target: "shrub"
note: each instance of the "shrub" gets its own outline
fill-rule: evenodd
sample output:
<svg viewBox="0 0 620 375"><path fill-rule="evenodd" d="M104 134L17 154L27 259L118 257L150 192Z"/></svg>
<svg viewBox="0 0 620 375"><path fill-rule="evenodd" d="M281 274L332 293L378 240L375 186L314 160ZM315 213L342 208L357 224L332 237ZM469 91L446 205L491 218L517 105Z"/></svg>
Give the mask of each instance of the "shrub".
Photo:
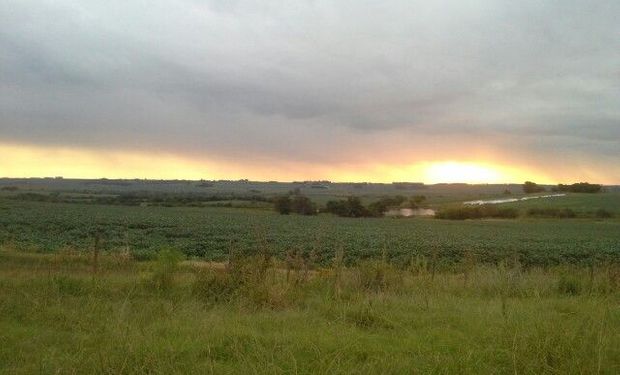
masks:
<svg viewBox="0 0 620 375"><path fill-rule="evenodd" d="M150 261L156 259L157 255L155 251L147 249L132 249L130 253L131 253L132 260L133 259L137 261Z"/></svg>
<svg viewBox="0 0 620 375"><path fill-rule="evenodd" d="M368 261L361 262L357 268L357 280L361 288L367 291L378 292L382 292L390 290L397 291L403 286L403 273L387 262L382 260L370 260Z"/></svg>
<svg viewBox="0 0 620 375"><path fill-rule="evenodd" d="M479 206L470 206L444 209L437 212L436 217L440 219L459 220L489 218L507 218L511 219L519 216L519 212L517 209L509 207L498 207L494 205L483 205Z"/></svg>
<svg viewBox="0 0 620 375"><path fill-rule="evenodd" d="M598 193L602 191L602 185L598 184L591 184L587 182L582 182L576 183L570 185L560 184L553 190L558 191L569 192L580 193Z"/></svg>
<svg viewBox="0 0 620 375"><path fill-rule="evenodd" d="M368 209L370 216L374 216L378 217L382 216L389 208L393 207L397 207L407 200L404 196L397 196L393 197L384 197L372 203L368 207Z"/></svg>
<svg viewBox="0 0 620 375"><path fill-rule="evenodd" d="M411 198L410 200L411 208L416 208L427 199L425 195L416 195L412 197Z"/></svg>
<svg viewBox="0 0 620 375"><path fill-rule="evenodd" d="M582 289L581 281L577 276L572 273L568 272L563 272L560 276L558 283L558 292L562 294L573 295L579 295Z"/></svg>
<svg viewBox="0 0 620 375"><path fill-rule="evenodd" d="M287 195L282 195L284 196L279 196L274 199L274 209L279 213L285 215L287 215L291 213L291 200L289 196Z"/></svg>
<svg viewBox="0 0 620 375"><path fill-rule="evenodd" d="M193 283L192 290L195 295L208 302L227 302L231 300L237 295L241 285L240 280L235 280L229 272L211 269L204 269L206 270L201 270L197 273L195 282Z"/></svg>
<svg viewBox="0 0 620 375"><path fill-rule="evenodd" d="M82 295L85 290L85 286L82 280L64 275L57 275L52 278L52 282L54 287L59 294L64 295L77 296Z"/></svg>
<svg viewBox="0 0 620 375"><path fill-rule="evenodd" d="M526 181L523 185L523 191L527 194L533 193L544 192L545 188L535 183L530 181Z"/></svg>
<svg viewBox="0 0 620 375"><path fill-rule="evenodd" d="M301 194L295 193L291 199L291 195L285 195L279 196L274 199L274 206L275 210L281 214L286 215L291 213L295 213L303 215L315 215L317 211L316 205L307 197Z"/></svg>
<svg viewBox="0 0 620 375"><path fill-rule="evenodd" d="M316 206L308 197L301 195L295 195L292 199L290 205L291 211L303 215L316 215L317 211Z"/></svg>
<svg viewBox="0 0 620 375"><path fill-rule="evenodd" d="M572 209L566 208L532 208L527 211L528 216L538 217L561 218L576 218L576 213Z"/></svg>
<svg viewBox="0 0 620 375"><path fill-rule="evenodd" d="M172 287L174 279L174 275L178 268L178 264L183 258L182 253L173 249L167 248L159 251L153 269L152 281L155 287L160 290L168 290Z"/></svg>
<svg viewBox="0 0 620 375"><path fill-rule="evenodd" d="M601 208L602 209L598 209L595 213L595 216L598 218L611 218L614 216L612 212L606 210Z"/></svg>
<svg viewBox="0 0 620 375"><path fill-rule="evenodd" d="M332 200L327 202L326 207L326 212L332 213L339 216L344 217L368 217L373 216L371 212L366 208L362 204L360 198L351 196L344 200Z"/></svg>

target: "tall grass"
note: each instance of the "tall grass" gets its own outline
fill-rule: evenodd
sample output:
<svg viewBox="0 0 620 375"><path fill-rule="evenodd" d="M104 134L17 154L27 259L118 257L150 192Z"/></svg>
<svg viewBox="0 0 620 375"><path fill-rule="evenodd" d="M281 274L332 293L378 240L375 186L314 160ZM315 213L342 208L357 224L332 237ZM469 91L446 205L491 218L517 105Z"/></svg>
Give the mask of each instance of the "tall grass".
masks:
<svg viewBox="0 0 620 375"><path fill-rule="evenodd" d="M153 262L138 262L121 258L121 254L100 253L97 281L92 282L92 254L68 250L57 256L24 253L0 250L0 372L7 373L307 373L349 374L354 373L591 373L614 374L620 372L620 311L620 269L617 264L601 264L594 268L567 265L549 268L524 268L514 257L496 265L477 263L473 254L463 254L463 262L452 270L434 269L433 260L418 256L406 266L394 266L386 258L344 266L342 251L327 268L312 265L310 254L293 254L293 267L270 257L267 250L254 255L233 254L226 264L182 261L173 250L163 250Z"/></svg>

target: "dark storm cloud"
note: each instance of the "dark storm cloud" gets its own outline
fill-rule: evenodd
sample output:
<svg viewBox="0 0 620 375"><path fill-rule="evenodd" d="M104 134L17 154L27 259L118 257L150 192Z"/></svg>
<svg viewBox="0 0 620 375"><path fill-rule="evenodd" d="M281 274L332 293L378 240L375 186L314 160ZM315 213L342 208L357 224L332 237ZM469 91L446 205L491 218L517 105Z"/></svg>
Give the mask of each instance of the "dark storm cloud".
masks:
<svg viewBox="0 0 620 375"><path fill-rule="evenodd" d="M504 147L548 157L589 155L618 161L620 154L620 3L616 1L442 1L438 2L310 1L303 2L197 1L6 1L0 5L0 141L112 148L158 149L190 155L218 155L232 158L247 154L321 161L361 157L355 152L364 147L375 149L432 139L442 153L440 139L457 139L499 149Z"/></svg>

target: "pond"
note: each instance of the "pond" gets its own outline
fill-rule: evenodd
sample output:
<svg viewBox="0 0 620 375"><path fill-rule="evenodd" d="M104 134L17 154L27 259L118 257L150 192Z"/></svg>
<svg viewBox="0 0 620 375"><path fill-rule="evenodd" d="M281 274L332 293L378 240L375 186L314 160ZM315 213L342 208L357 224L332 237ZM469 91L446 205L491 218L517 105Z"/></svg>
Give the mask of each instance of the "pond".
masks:
<svg viewBox="0 0 620 375"><path fill-rule="evenodd" d="M398 217L414 217L419 216L424 217L430 217L435 216L435 210L426 208L418 208L414 209L410 208L401 208L399 209L391 209L385 212L385 216Z"/></svg>

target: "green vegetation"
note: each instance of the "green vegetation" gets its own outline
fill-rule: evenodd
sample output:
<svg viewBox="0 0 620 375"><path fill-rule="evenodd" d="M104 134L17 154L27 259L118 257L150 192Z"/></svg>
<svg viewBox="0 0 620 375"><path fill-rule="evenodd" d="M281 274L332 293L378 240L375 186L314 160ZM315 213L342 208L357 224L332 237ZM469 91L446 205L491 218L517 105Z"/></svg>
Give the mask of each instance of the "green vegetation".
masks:
<svg viewBox="0 0 620 375"><path fill-rule="evenodd" d="M479 206L468 206L453 208L447 208L439 211L436 216L440 219L460 220L490 218L500 218L513 219L519 217L519 212L517 209L510 207L500 207L496 205L481 205Z"/></svg>
<svg viewBox="0 0 620 375"><path fill-rule="evenodd" d="M179 206L201 207L208 205L212 202L243 201L255 204L260 203L266 203L270 201L267 197L255 193L249 194L241 194L227 193L215 194L193 193L168 193L146 192L136 192L124 193L113 195L91 194L61 194L57 192L48 193L32 192L23 192L10 196L11 199L27 201L62 203L81 203L105 205L114 205L137 206L142 205L172 207Z"/></svg>
<svg viewBox="0 0 620 375"><path fill-rule="evenodd" d="M274 207L277 212L284 215L287 215L291 213L296 213L302 215L317 215L317 210L316 205L307 197L296 192L294 193L290 193L286 195L282 195L274 198Z"/></svg>
<svg viewBox="0 0 620 375"><path fill-rule="evenodd" d="M344 200L334 200L328 201L326 205L325 212L331 213L341 217L348 217L352 218L359 217L369 217L376 216L377 213L371 211L363 205L360 198L355 196L351 196Z"/></svg>
<svg viewBox="0 0 620 375"><path fill-rule="evenodd" d="M565 192L582 193L598 193L602 191L602 185L598 184L592 184L585 182L579 182L581 183L576 183L569 185L560 184L552 190L557 191Z"/></svg>
<svg viewBox="0 0 620 375"><path fill-rule="evenodd" d="M615 215L611 212L607 210L601 208L601 209L596 210L595 215L597 218L606 219L613 218L614 216Z"/></svg>
<svg viewBox="0 0 620 375"><path fill-rule="evenodd" d="M331 213L341 217L382 217L390 208L419 208L421 204L425 201L426 197L422 195L416 195L409 198L400 195L394 196L384 196L375 200L366 206L364 206L360 198L355 196L350 196L343 200L331 200L327 202L323 212Z"/></svg>
<svg viewBox="0 0 620 375"><path fill-rule="evenodd" d="M523 185L523 192L527 194L529 194L543 192L546 190L545 187L539 185L535 183L530 181L526 181Z"/></svg>
<svg viewBox="0 0 620 375"><path fill-rule="evenodd" d="M562 209L558 208L532 208L527 211L528 216L538 217L555 218L576 218L576 213L572 209L566 208Z"/></svg>
<svg viewBox="0 0 620 375"><path fill-rule="evenodd" d="M620 259L617 245L620 241L620 220L578 219L574 220L530 219L475 221L450 221L433 219L343 218L327 215L310 216L292 215L280 215L268 210L222 208L98 206L94 205L0 200L0 244L11 244L17 248L30 251L53 252L68 246L76 248L91 248L95 240L94 232L101 232L101 246L104 251L116 251L126 249L139 259L152 259L160 248L171 247L181 251L187 256L221 261L227 258L232 245L247 252L252 252L256 241L262 238L269 244L276 256L283 258L289 250L299 250L306 254L314 251L322 264L333 258L337 249L343 249L346 263L361 259L381 257L384 250L389 250L387 256L396 263L407 262L413 255L427 255L437 249L444 264L458 262L463 251L470 248L482 262L495 263L519 253L524 262L541 265L585 262L593 253L602 258ZM588 197L603 197L605 194Z"/></svg>
<svg viewBox="0 0 620 375"><path fill-rule="evenodd" d="M317 268L304 257L298 267L289 268L259 250L257 257L235 257L226 264L180 263L171 251L154 262L135 262L121 253L108 253L99 258L100 271L93 275L91 254L67 250L51 255L22 253L6 248L0 252L0 365L1 373L195 373L232 374L265 373L335 374L368 373L398 374L409 373L507 373L617 374L620 369L620 314L616 306L620 295L620 269L608 264L598 264L593 268L563 266L559 268L524 268L517 260L494 266L481 265L467 257L451 271L434 272L431 258L415 258L405 267L396 267L382 260L362 262L356 267L344 267L336 255L329 267ZM165 288L161 287L161 276L165 274Z"/></svg>

